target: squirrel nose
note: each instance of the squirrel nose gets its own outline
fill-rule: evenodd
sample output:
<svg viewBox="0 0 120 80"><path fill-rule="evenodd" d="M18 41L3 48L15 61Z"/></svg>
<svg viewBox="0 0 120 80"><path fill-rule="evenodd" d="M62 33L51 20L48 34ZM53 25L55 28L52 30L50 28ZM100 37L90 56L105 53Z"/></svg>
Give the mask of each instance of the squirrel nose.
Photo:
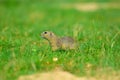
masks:
<svg viewBox="0 0 120 80"><path fill-rule="evenodd" d="M43 33L41 33L40 36L43 37Z"/></svg>

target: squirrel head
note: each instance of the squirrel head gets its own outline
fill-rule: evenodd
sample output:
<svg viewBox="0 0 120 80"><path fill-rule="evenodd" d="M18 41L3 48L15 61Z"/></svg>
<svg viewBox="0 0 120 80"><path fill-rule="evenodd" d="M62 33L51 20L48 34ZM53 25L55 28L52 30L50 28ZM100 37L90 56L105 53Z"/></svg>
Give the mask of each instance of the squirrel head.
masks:
<svg viewBox="0 0 120 80"><path fill-rule="evenodd" d="M55 34L53 32L49 31L45 31L41 33L41 36L46 39L49 40L50 40L55 37Z"/></svg>

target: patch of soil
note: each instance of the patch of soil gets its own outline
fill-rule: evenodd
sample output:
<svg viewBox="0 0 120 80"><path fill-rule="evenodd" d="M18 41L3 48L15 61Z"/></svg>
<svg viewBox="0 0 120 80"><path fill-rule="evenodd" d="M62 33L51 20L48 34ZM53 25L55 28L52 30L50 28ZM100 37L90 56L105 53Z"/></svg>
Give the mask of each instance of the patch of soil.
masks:
<svg viewBox="0 0 120 80"><path fill-rule="evenodd" d="M82 77L80 78L75 76L68 72L64 71L55 71L51 72L39 73L36 74L25 76L18 77L20 78L17 80L87 80L87 78ZM91 80L96 80L94 79L88 79Z"/></svg>
<svg viewBox="0 0 120 80"><path fill-rule="evenodd" d="M75 3L71 4L63 4L59 6L62 7L64 9L69 9L73 8L80 11L94 11L100 9L114 8L116 8L120 9L120 3Z"/></svg>
<svg viewBox="0 0 120 80"><path fill-rule="evenodd" d="M34 74L32 75L21 76L17 79L20 80L120 80L120 74L119 74L115 72L114 72L111 74L99 74L98 72L98 75L93 77L88 76L90 77L78 77L68 72L60 70L56 70L56 71L47 72Z"/></svg>

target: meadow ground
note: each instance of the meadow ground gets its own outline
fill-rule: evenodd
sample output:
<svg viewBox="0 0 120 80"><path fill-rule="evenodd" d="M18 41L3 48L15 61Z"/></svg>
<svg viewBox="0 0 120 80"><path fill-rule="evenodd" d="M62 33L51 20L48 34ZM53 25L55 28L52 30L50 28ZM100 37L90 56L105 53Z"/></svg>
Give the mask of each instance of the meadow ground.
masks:
<svg viewBox="0 0 120 80"><path fill-rule="evenodd" d="M84 5L79 5L79 3L73 3L75 4L69 3L44 3L35 2L31 3L23 3L7 4L1 3L0 6L0 80L16 80L19 76L24 75L32 74L40 72L44 72L53 70L56 68L60 68L65 71L69 72L77 76L84 76L88 75L93 76L97 74L99 70L102 70L101 73L111 73L114 71L117 73L120 69L120 13L120 8L119 3L109 4L109 2L108 2L104 4L92 3L92 7L90 7L90 4L86 6ZM52 52L47 41L41 38L40 33L44 31L49 30L54 32L55 33L60 36L73 36L79 43L79 49L74 51L60 51Z"/></svg>

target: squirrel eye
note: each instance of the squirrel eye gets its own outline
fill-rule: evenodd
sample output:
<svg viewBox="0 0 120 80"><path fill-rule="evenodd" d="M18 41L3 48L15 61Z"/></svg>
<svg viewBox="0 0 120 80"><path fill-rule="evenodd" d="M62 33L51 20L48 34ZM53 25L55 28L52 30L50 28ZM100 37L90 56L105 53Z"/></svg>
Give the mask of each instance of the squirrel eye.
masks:
<svg viewBox="0 0 120 80"><path fill-rule="evenodd" d="M44 32L44 34L47 34L47 32Z"/></svg>

